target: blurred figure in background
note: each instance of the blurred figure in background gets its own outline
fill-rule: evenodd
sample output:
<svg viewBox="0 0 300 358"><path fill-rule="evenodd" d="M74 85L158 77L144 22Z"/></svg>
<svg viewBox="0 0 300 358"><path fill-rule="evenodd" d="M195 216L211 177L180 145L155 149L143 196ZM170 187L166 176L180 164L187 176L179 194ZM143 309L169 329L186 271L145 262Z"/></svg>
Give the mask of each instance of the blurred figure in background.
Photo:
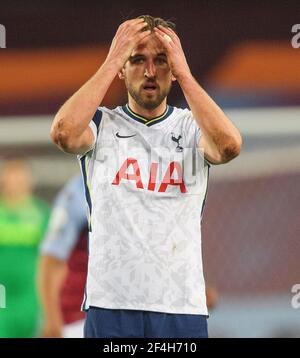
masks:
<svg viewBox="0 0 300 358"><path fill-rule="evenodd" d="M36 291L36 268L38 253L38 248L40 241L44 235L48 220L49 210L46 203L33 196L33 185L31 172L26 163L21 160L8 160L4 164L0 173L0 283L6 288L6 308L0 310L0 337L5 338L21 337L23 338L36 336L38 328L39 316L39 310L38 297Z"/></svg>
<svg viewBox="0 0 300 358"><path fill-rule="evenodd" d="M211 286L207 285L206 288L206 292L205 290L206 296L207 307L209 311L209 312L213 310L217 305L218 301L218 293L217 289L213 286Z"/></svg>
<svg viewBox="0 0 300 358"><path fill-rule="evenodd" d="M80 175L71 180L65 185L56 198L46 236L41 246L41 255L39 271L39 289L45 317L44 323L42 331L42 336L46 338L57 338L61 337L70 338L78 338L83 337L84 313L80 311L81 304L85 286L87 265L87 248L88 226L87 218L85 210L85 203L83 183Z"/></svg>

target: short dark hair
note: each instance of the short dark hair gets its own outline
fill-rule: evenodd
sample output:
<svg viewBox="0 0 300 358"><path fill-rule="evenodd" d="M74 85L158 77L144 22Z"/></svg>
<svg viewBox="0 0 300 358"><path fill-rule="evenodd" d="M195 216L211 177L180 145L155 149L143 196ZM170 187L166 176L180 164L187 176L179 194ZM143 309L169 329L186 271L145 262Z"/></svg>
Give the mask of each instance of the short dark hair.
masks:
<svg viewBox="0 0 300 358"><path fill-rule="evenodd" d="M144 28L143 27L142 31L151 30L151 32L153 32L155 27L156 27L159 25L164 26L162 27L167 27L173 30L174 31L176 31L176 24L168 20L164 20L164 19L158 17L154 17L150 15L142 15L137 18L143 18L148 25Z"/></svg>

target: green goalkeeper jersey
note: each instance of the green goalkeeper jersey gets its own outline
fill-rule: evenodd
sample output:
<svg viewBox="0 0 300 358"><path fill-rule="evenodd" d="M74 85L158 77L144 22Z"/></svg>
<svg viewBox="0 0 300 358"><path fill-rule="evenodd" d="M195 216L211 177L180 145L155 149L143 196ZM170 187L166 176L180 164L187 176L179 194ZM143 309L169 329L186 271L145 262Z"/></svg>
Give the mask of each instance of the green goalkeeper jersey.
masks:
<svg viewBox="0 0 300 358"><path fill-rule="evenodd" d="M39 308L36 287L36 273L38 253L38 247L46 228L49 215L49 210L46 204L38 199L32 197L16 207L7 205L0 201L0 282L1 290L0 294L5 295L5 297L0 297L0 338L7 337L32 337L36 335L39 313Z"/></svg>

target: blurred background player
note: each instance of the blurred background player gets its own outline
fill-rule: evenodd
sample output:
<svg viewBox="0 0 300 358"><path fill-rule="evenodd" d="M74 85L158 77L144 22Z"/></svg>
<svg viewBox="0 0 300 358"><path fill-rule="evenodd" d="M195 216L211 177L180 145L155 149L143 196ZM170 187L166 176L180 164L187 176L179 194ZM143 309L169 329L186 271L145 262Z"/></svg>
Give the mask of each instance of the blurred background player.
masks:
<svg viewBox="0 0 300 358"><path fill-rule="evenodd" d="M7 160L3 165L0 175L0 282L6 289L6 308L0 310L0 337L15 338L27 338L36 336L39 319L39 309L38 298L36 290L36 268L38 253L38 247L46 229L49 212L47 205L42 201L33 195L33 186L31 172L26 163L20 160Z"/></svg>
<svg viewBox="0 0 300 358"><path fill-rule="evenodd" d="M205 290L206 296L207 307L209 311L209 312L214 309L217 305L219 297L218 292L216 288L217 287L207 285Z"/></svg>
<svg viewBox="0 0 300 358"><path fill-rule="evenodd" d="M59 193L55 201L46 235L41 247L41 254L39 272L39 289L44 312L44 323L42 331L42 336L48 338L52 337L79 338L83 336L84 313L80 311L86 278L87 256L87 243L88 227L85 209L84 190L82 180L80 176L76 176L67 183Z"/></svg>

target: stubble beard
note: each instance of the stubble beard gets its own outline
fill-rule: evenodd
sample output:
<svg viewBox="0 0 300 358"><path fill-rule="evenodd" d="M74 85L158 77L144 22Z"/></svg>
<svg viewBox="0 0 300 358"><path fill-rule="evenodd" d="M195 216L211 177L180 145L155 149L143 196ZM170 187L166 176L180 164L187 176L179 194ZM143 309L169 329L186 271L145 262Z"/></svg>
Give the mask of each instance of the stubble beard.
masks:
<svg viewBox="0 0 300 358"><path fill-rule="evenodd" d="M148 110L152 110L158 107L163 101L167 96L169 93L171 88L171 84L170 83L169 87L162 91L160 89L156 95L151 97L144 94L144 95L141 94L142 90L142 86L139 90L134 89L126 80L125 84L126 83L127 90L136 103L143 108Z"/></svg>

